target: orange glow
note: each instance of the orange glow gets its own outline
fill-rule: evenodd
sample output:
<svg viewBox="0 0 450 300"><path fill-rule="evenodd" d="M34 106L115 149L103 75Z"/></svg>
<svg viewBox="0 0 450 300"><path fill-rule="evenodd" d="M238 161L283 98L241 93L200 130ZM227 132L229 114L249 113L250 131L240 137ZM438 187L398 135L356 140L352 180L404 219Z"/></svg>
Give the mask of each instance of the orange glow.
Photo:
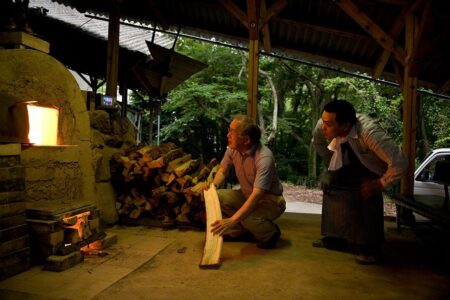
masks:
<svg viewBox="0 0 450 300"><path fill-rule="evenodd" d="M80 239L82 240L87 237L86 236L86 235L90 235L90 231L89 233L85 232L87 230L88 218L88 216L92 213L89 211L76 215L77 219L76 223L74 225L70 226L65 226L65 228L70 228L77 229ZM66 217L68 218L63 218L63 222L68 222L72 218L70 217Z"/></svg>
<svg viewBox="0 0 450 300"><path fill-rule="evenodd" d="M69 228L76 229L78 233L78 237L80 238L80 241L86 240L88 238L92 235L92 233L89 227L89 222L88 218L91 214L90 210L70 217L63 218L64 228ZM103 248L103 241L97 240L80 248L80 251L90 254L99 254ZM66 247L72 244L65 244ZM68 225L72 223L74 225Z"/></svg>
<svg viewBox="0 0 450 300"><path fill-rule="evenodd" d="M28 112L29 118L29 126L30 128L28 138L29 136L30 143L33 143L37 145L57 145L57 140L58 118L59 113L58 109L54 108L44 107L33 105L27 105Z"/></svg>

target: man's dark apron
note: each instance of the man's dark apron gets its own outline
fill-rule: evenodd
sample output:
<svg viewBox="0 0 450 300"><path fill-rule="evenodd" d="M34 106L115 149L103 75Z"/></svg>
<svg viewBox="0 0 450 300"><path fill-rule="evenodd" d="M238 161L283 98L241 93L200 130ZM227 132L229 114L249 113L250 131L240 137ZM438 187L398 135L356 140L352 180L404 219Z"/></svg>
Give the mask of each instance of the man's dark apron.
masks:
<svg viewBox="0 0 450 300"><path fill-rule="evenodd" d="M323 183L322 231L322 235L331 237L342 238L353 244L378 247L384 240L383 205L383 199L381 193L367 199L363 199L360 195L360 185L364 179L380 177L366 168L359 160L347 142L341 145L343 160L343 167L335 171L327 171L326 178Z"/></svg>

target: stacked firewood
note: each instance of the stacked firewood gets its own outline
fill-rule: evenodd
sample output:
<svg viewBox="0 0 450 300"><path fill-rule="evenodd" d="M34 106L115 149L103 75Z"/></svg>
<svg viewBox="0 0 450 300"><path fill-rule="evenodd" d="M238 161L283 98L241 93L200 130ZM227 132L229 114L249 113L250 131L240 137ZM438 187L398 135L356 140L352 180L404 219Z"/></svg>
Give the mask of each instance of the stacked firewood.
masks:
<svg viewBox="0 0 450 300"><path fill-rule="evenodd" d="M113 185L118 195L116 206L119 215L135 220L148 217L160 220L162 225L167 226L178 224L197 225L204 225L205 219L204 201L201 196L203 187L206 182L211 182L220 165L217 159L213 159L207 164L203 163L201 159L193 159L191 154L186 153L179 147L172 143L168 143L157 146L141 146L116 156L111 160L111 172Z"/></svg>

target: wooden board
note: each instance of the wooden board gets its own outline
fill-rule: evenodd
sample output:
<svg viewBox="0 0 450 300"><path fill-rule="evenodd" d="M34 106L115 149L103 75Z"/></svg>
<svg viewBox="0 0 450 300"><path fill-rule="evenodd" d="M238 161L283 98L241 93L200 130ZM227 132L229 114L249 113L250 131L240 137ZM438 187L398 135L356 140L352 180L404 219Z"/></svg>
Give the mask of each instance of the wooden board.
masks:
<svg viewBox="0 0 450 300"><path fill-rule="evenodd" d="M206 211L206 239L204 249L203 256L200 263L200 268L212 268L220 266L220 259L223 241L223 237L219 235L213 235L211 232L211 224L218 220L222 219L220 204L215 186L212 183L209 188L204 191L204 195Z"/></svg>

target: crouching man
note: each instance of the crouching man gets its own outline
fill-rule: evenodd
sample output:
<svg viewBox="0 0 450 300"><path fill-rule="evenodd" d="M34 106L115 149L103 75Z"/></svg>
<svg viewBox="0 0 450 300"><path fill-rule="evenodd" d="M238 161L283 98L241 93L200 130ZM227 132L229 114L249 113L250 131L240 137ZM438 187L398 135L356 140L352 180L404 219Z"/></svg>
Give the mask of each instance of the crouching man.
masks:
<svg viewBox="0 0 450 300"><path fill-rule="evenodd" d="M286 203L282 195L283 189L277 173L274 158L271 150L260 142L261 132L258 126L249 118L243 115L239 115L234 118L229 127L227 136L228 140L228 147L221 162L221 167L215 176L213 182L216 187L221 187L230 173L233 166L240 185L240 190L218 189L218 196L224 218L213 223L211 231L215 234L224 235L224 240L243 240L252 237L257 241L257 247L264 249L274 248L281 235L280 228L272 222L279 217L285 211Z"/></svg>

